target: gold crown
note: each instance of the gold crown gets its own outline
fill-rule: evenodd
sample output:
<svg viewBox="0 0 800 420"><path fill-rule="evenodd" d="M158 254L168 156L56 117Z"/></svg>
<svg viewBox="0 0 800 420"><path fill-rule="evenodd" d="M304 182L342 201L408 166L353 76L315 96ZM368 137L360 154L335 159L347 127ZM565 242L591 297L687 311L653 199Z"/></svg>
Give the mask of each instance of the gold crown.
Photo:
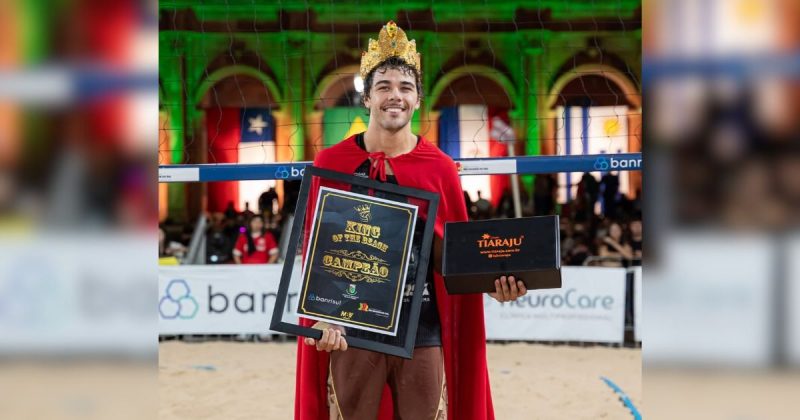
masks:
<svg viewBox="0 0 800 420"><path fill-rule="evenodd" d="M371 209L369 204L362 204L364 205L356 206L354 209L356 210L360 217L363 222L369 222L371 218L371 215L370 211Z"/></svg>
<svg viewBox="0 0 800 420"><path fill-rule="evenodd" d="M420 55L416 50L416 44L414 40L409 41L404 31L396 25L393 21L389 21L380 31L378 41L369 38L368 51L362 51L360 70L361 77L365 80L370 71L371 71L382 62L391 57L398 57L416 69L418 73L421 73Z"/></svg>

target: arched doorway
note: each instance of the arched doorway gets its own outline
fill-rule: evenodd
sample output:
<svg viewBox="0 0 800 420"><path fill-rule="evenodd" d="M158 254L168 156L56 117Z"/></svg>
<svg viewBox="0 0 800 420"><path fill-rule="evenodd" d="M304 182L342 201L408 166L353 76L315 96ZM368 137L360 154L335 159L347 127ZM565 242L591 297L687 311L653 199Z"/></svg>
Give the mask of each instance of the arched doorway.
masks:
<svg viewBox="0 0 800 420"><path fill-rule="evenodd" d="M359 64L347 64L332 67L329 73L322 77L314 94L314 110L307 116L308 126L308 133L310 137L309 148L306 152L311 159L323 148L331 146L352 135L366 130L369 118L362 102L363 93L358 91L355 84L359 73Z"/></svg>
<svg viewBox="0 0 800 420"><path fill-rule="evenodd" d="M251 67L239 65L224 67L213 72L200 84L196 100L196 109L199 119L195 127L195 143L187 145L186 150L191 162L202 163L269 163L277 161L282 141L279 127L281 118L280 102L274 82L265 74ZM274 180L259 181L215 182L204 184L206 189L199 207L208 212L222 212L231 201L237 211L243 211L245 207L254 212L258 212L258 197L270 188L281 189Z"/></svg>
<svg viewBox="0 0 800 420"><path fill-rule="evenodd" d="M617 68L604 64L584 64L569 69L556 78L543 105L545 120L541 154L565 155L641 152L641 94L632 80ZM559 177L559 202L569 202L575 195L582 173L561 173ZM641 174L637 172L622 172L619 177L620 192L632 198L641 190ZM591 174L599 181L603 174L598 171Z"/></svg>
<svg viewBox="0 0 800 420"><path fill-rule="evenodd" d="M454 159L507 156L509 144L513 147L517 146L515 131L516 123L509 119L509 112L515 102L515 91L510 81L500 72L487 66L479 65L468 65L453 69L441 77L434 86L429 100L432 105L428 118L434 122L436 140L440 148ZM508 175L495 175L493 176L462 176L462 186L473 202L478 199L478 192L496 208L504 193L511 188Z"/></svg>

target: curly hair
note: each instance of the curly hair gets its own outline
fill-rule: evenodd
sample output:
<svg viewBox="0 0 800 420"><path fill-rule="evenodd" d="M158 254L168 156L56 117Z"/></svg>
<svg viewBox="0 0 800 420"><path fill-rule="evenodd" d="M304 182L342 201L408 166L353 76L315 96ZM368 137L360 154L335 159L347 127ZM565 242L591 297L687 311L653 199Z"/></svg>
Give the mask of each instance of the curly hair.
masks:
<svg viewBox="0 0 800 420"><path fill-rule="evenodd" d="M391 69L397 70L405 75L412 76L415 80L416 88L418 96L422 99L422 85L420 73L412 66L406 63L405 61L398 57L390 57L382 62L371 71L368 74L364 82L364 93L363 100L369 99L369 94L374 80L374 76L378 71L382 74Z"/></svg>

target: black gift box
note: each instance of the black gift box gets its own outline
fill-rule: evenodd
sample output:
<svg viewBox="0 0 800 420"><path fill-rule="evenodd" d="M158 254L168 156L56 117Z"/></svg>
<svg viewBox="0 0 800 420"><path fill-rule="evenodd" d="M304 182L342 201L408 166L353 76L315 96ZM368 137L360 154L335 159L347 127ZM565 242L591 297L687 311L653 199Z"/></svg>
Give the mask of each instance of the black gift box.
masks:
<svg viewBox="0 0 800 420"><path fill-rule="evenodd" d="M442 271L448 293L453 294L495 292L494 280L503 275L514 275L517 280L522 280L529 290L556 288L561 288L559 222L558 216L539 216L523 218L487 220L449 223L445 225Z"/></svg>

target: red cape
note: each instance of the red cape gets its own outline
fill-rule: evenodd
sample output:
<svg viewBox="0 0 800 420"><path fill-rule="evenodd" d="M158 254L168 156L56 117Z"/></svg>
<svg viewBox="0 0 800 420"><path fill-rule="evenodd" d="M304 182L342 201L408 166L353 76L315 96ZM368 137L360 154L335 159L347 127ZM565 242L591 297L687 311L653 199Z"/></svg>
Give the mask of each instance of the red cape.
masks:
<svg viewBox="0 0 800 420"><path fill-rule="evenodd" d="M441 274L434 271L434 282L440 319L448 396L448 419L478 420L494 419L486 359L485 331L482 295L448 295ZM435 223L435 234L441 239L443 235L445 222L468 220L461 185L456 166L452 159L424 139L420 139L417 146L410 153L392 158L387 158L399 185L440 193L440 200ZM301 336L298 340L295 411L295 420L328 420L327 393L327 383L329 355L303 343ZM353 136L334 146L320 152L314 162L314 166L351 174L368 158L368 153L357 145ZM388 420L392 418L392 400L387 386L384 390L379 419ZM311 187L310 197L316 197L316 189L319 185L315 183ZM309 200L307 208L314 209L313 200ZM311 321L303 319L304 325L310 325Z"/></svg>

